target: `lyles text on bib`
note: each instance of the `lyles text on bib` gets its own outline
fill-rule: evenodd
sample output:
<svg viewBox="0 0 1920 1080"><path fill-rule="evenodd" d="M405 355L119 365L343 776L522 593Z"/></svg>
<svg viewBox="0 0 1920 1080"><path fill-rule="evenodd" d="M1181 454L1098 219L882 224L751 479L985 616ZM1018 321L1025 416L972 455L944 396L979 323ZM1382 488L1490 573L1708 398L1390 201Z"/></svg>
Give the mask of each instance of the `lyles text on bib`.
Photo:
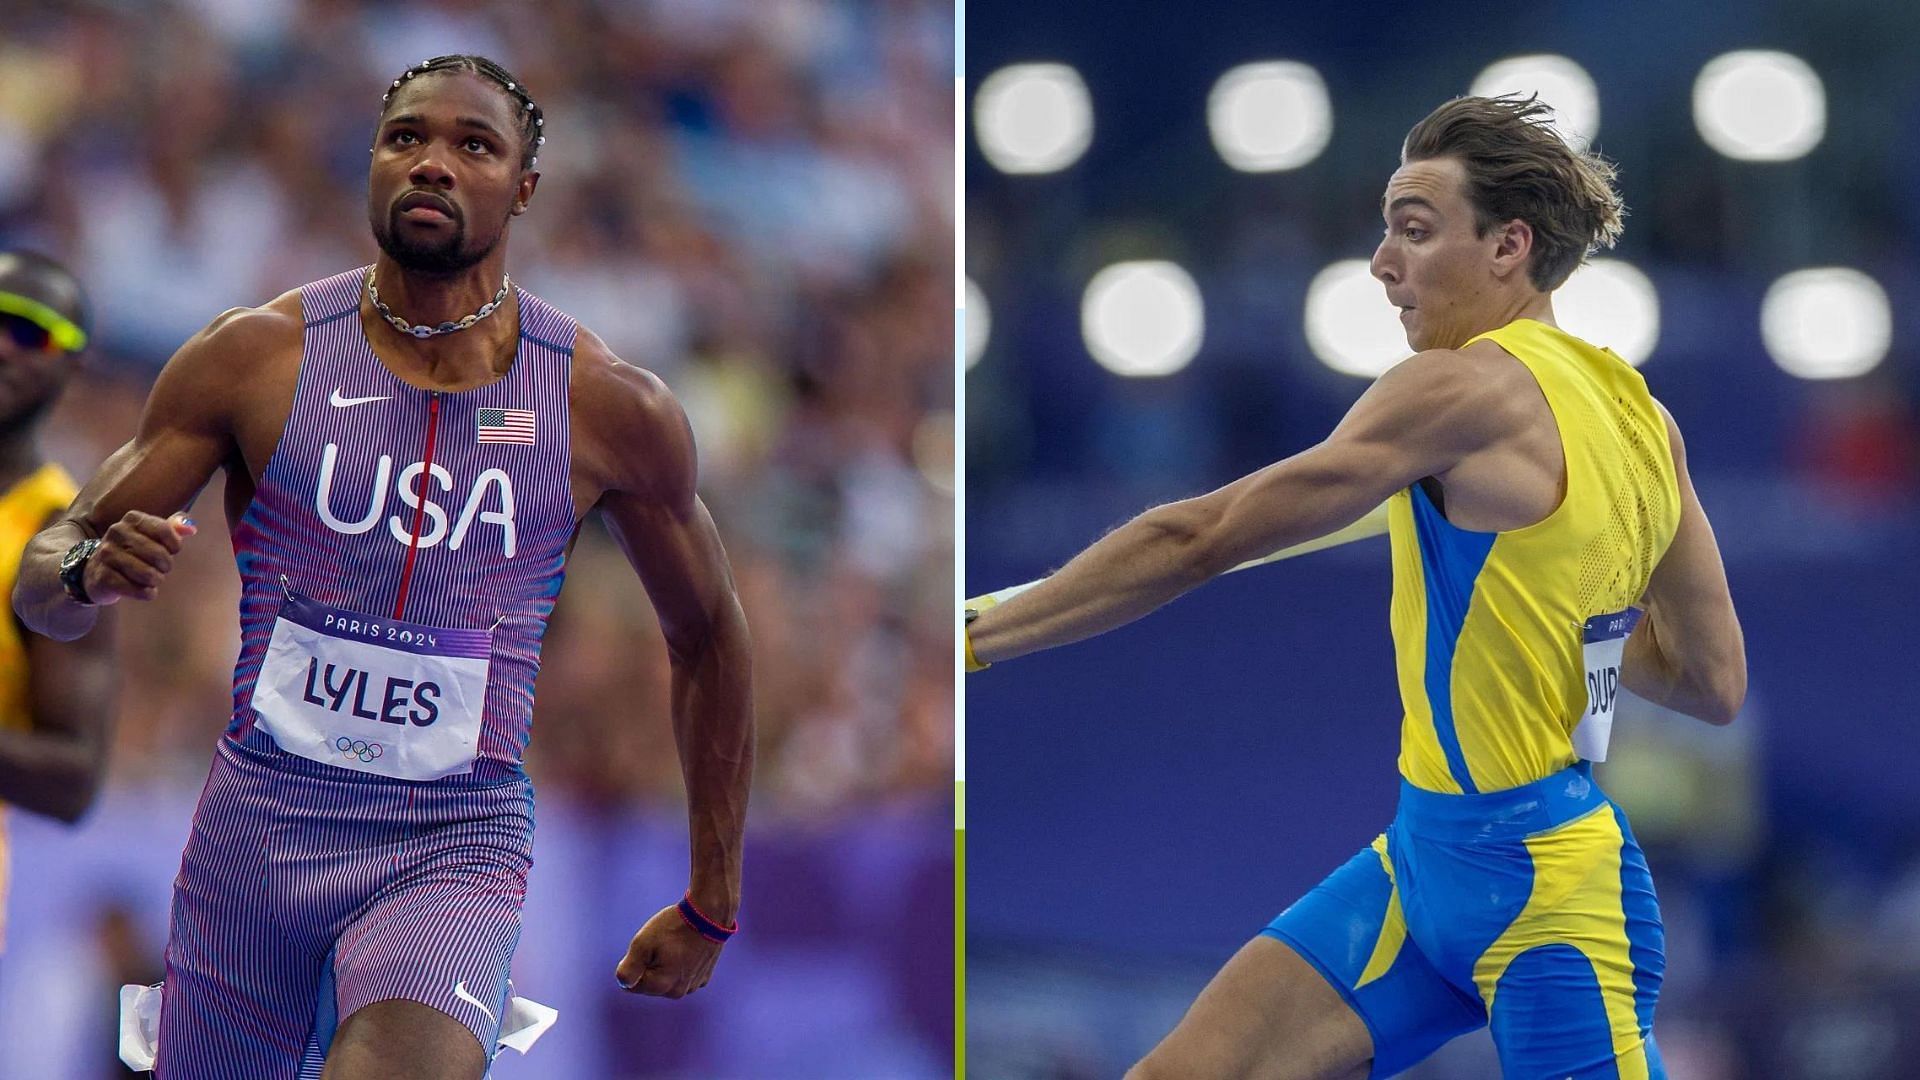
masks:
<svg viewBox="0 0 1920 1080"><path fill-rule="evenodd" d="M283 750L315 761L399 779L428 780L471 771L477 754L492 646L491 630L440 628L363 614L327 605L289 590L273 629L252 701L261 725Z"/></svg>

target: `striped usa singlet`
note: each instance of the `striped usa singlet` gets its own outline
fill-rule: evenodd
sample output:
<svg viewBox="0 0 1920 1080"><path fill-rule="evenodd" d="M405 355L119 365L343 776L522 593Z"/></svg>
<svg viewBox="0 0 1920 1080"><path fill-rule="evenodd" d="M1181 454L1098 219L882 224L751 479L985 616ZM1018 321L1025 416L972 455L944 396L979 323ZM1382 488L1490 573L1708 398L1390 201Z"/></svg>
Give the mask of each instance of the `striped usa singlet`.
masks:
<svg viewBox="0 0 1920 1080"><path fill-rule="evenodd" d="M405 778L487 783L522 775L541 640L563 577L565 555L578 523L570 489L568 389L576 322L522 289L518 292L521 332L512 368L495 383L456 394L423 390L402 381L376 358L357 313L367 271L363 267L303 287L304 351L292 411L233 541L244 594L229 738L296 771L336 774L338 768ZM420 772L392 772L398 742L443 734L463 707L458 690L436 677L401 677L357 658L369 649L404 660L425 653L449 654L483 674L463 706L480 717L464 761L443 761ZM280 639L286 630L347 644L335 654L308 655ZM313 747L295 748L279 713L298 710L312 719Z"/></svg>

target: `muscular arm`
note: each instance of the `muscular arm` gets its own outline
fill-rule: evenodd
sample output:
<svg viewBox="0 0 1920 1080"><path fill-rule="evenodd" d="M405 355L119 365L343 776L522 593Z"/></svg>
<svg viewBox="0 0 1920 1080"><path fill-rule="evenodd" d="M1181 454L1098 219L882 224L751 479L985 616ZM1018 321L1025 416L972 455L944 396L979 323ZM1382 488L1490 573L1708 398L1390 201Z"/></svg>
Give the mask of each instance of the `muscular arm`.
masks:
<svg viewBox="0 0 1920 1080"><path fill-rule="evenodd" d="M118 680L113 664L112 618L103 616L95 632L72 642L58 642L23 631L29 666L29 701L32 725L26 730L0 730L0 801L72 824L91 806L105 772Z"/></svg>
<svg viewBox="0 0 1920 1080"><path fill-rule="evenodd" d="M1745 698L1747 678L1743 636L1733 605L1719 549L1711 526L1700 505L1687 468L1684 445L1676 424L1664 408L1681 502L1681 515L1675 537L1651 576L1642 620L1625 645L1620 680L1630 691L1662 705L1717 725L1731 722Z"/></svg>
<svg viewBox="0 0 1920 1080"><path fill-rule="evenodd" d="M1377 380L1324 442L1207 494L1152 508L1108 534L1028 592L981 613L969 630L974 655L988 663L1080 640L1128 623L1246 560L1313 539L1353 523L1394 492L1419 479L1444 473L1468 455L1505 437L1515 419L1476 358L1438 350L1410 358Z"/></svg>
<svg viewBox="0 0 1920 1080"><path fill-rule="evenodd" d="M171 564L172 551L152 535L166 533L158 522L144 521L144 532L123 521L131 514L163 519L181 510L220 466L235 455L235 443L230 421L233 398L247 371L246 363L287 333L287 315L270 309L237 309L224 314L180 348L155 380L135 437L109 457L86 484L67 513L28 542L13 595L14 611L29 629L58 641L72 641L92 628L99 609L73 603L58 580L58 565L76 542L115 530L114 549L95 556L88 570L87 588L97 601L109 603L123 594L150 599Z"/></svg>
<svg viewBox="0 0 1920 1080"><path fill-rule="evenodd" d="M739 904L743 834L754 755L754 720L751 697L751 644L724 550L709 513L695 492L695 454L691 432L681 408L663 384L649 373L603 356L585 356L582 363L605 363L591 407L582 403L596 429L594 440L612 452L604 455L612 480L599 503L604 521L642 580L666 637L672 673L671 706L674 733L688 795L692 864L690 889L694 904L714 920L731 922Z"/></svg>

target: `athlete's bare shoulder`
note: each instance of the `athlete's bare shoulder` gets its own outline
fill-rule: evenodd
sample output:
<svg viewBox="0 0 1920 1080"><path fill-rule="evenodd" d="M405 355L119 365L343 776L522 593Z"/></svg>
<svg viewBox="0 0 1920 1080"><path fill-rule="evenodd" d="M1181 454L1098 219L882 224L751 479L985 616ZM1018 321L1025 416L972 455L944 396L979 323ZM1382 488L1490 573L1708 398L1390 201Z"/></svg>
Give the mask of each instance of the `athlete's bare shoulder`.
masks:
<svg viewBox="0 0 1920 1080"><path fill-rule="evenodd" d="M692 498L694 455L692 434L683 410L664 382L653 372L618 358L597 335L581 326L576 339L569 396L575 467L591 485L595 496L610 489L676 501Z"/></svg>
<svg viewBox="0 0 1920 1080"><path fill-rule="evenodd" d="M1340 427L1401 440L1441 445L1467 450L1483 448L1528 423L1528 395L1545 402L1526 367L1492 342L1478 342L1459 350L1431 349L1415 354L1381 375L1356 404Z"/></svg>
<svg viewBox="0 0 1920 1080"><path fill-rule="evenodd" d="M1459 350L1449 350L1455 369L1487 398L1511 398L1521 391L1537 391L1537 382L1530 369L1498 343L1489 338L1472 343Z"/></svg>
<svg viewBox="0 0 1920 1080"><path fill-rule="evenodd" d="M304 326L298 290L286 293L259 307L235 307L222 312L183 347L182 354L191 349L196 357L211 353L217 360L245 362L290 349L298 350L302 343Z"/></svg>
<svg viewBox="0 0 1920 1080"><path fill-rule="evenodd" d="M1517 437L1523 440L1544 433L1548 442L1558 445L1550 406L1533 372L1521 361L1493 340L1482 340L1448 352L1446 368L1448 377L1436 404L1443 406L1450 421L1464 426L1483 446L1504 443Z"/></svg>
<svg viewBox="0 0 1920 1080"><path fill-rule="evenodd" d="M172 356L155 381L147 413L149 418L168 418L179 426L232 428L234 422L265 394L289 396L290 380L296 379L303 340L303 324L297 292L290 292L260 307L233 308L222 313L187 341Z"/></svg>

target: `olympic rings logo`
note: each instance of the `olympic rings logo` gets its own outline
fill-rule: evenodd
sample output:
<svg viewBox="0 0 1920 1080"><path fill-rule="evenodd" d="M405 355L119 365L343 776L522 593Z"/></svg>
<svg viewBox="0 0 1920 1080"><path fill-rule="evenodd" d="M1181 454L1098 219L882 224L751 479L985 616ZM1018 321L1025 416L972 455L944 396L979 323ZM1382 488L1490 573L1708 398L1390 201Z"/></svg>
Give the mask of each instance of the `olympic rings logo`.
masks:
<svg viewBox="0 0 1920 1080"><path fill-rule="evenodd" d="M357 758L364 763L372 761L382 756L384 749L380 743L353 739L342 735L334 741L335 748L347 756Z"/></svg>

